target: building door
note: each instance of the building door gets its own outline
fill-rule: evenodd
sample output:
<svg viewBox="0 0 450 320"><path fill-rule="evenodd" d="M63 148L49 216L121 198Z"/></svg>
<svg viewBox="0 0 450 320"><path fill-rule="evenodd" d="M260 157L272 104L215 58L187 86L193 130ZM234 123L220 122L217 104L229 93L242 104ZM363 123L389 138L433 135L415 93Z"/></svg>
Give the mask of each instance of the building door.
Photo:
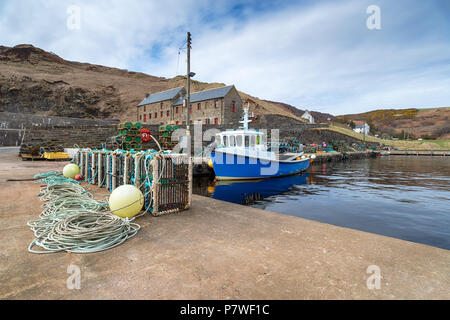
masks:
<svg viewBox="0 0 450 320"><path fill-rule="evenodd" d="M146 114L144 114L144 118L143 122L146 122Z"/></svg>
<svg viewBox="0 0 450 320"><path fill-rule="evenodd" d="M219 124L218 118L215 118L214 120L214 124L217 125Z"/></svg>

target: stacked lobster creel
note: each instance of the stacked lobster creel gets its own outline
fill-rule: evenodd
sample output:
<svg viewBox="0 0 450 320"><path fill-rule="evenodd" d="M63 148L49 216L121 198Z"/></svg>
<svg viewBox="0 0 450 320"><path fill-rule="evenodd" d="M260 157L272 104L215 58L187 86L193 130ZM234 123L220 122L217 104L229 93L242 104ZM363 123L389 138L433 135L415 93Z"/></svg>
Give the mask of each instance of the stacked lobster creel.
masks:
<svg viewBox="0 0 450 320"><path fill-rule="evenodd" d="M125 122L118 125L118 134L122 139L122 148L126 150L142 150L142 145L141 130L142 126L140 122Z"/></svg>
<svg viewBox="0 0 450 320"><path fill-rule="evenodd" d="M173 133L179 129L178 125L172 125L169 124L165 125L160 125L159 128L159 137L158 139L161 144L162 147L167 150L171 150L172 149L177 145L178 141L172 141L172 137Z"/></svg>
<svg viewBox="0 0 450 320"><path fill-rule="evenodd" d="M184 154L178 154L166 152L159 152L153 149L145 151L112 150L100 149L102 150L80 149L74 157L73 162L80 166L86 182L107 188L111 192L119 186L127 184L132 184L139 188L145 197L144 209L155 215L183 210L190 208L192 192L192 166L190 157Z"/></svg>

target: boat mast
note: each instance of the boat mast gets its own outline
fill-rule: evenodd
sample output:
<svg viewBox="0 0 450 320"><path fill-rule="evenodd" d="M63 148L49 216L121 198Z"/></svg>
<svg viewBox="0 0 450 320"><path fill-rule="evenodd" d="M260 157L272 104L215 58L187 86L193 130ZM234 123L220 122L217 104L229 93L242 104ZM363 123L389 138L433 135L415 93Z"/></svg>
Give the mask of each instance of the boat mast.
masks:
<svg viewBox="0 0 450 320"><path fill-rule="evenodd" d="M248 107L243 109L244 113L244 119L242 121L238 121L243 124L243 127L239 127L241 128L245 131L249 130L248 129L248 123L249 123L252 121L248 119L249 101L248 103Z"/></svg>

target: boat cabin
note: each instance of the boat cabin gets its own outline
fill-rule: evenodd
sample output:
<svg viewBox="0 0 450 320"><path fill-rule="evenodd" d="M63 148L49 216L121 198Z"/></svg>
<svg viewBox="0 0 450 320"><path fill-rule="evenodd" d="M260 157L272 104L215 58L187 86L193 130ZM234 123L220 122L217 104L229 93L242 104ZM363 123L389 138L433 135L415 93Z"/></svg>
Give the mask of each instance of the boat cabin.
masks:
<svg viewBox="0 0 450 320"><path fill-rule="evenodd" d="M266 150L267 147L265 138L264 133L256 131L235 130L237 131L227 131L217 134L217 141L220 147L237 148L249 148L262 150Z"/></svg>

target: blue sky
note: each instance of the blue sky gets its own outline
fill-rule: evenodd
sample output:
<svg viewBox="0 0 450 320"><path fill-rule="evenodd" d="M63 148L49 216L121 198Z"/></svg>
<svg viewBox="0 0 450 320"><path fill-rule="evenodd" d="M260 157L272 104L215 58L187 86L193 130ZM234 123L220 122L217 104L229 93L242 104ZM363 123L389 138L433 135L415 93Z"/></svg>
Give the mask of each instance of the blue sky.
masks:
<svg viewBox="0 0 450 320"><path fill-rule="evenodd" d="M12 46L23 43L29 43L55 53L66 59L99 64L148 73L155 76L172 77L185 71L185 51L178 60L178 48L184 44L187 30L192 33L192 69L196 74L196 80L234 84L240 90L260 98L288 103L300 108L338 114L362 112L378 108L439 107L450 106L450 0L415 1L411 0L281 1L248 1L168 0L164 1L74 0L70 1L52 0L25 1L21 0L0 0L0 45ZM380 7L381 30L369 30L365 24L369 16L366 11L371 4ZM80 10L80 29L71 30L67 26L67 8L75 4Z"/></svg>

